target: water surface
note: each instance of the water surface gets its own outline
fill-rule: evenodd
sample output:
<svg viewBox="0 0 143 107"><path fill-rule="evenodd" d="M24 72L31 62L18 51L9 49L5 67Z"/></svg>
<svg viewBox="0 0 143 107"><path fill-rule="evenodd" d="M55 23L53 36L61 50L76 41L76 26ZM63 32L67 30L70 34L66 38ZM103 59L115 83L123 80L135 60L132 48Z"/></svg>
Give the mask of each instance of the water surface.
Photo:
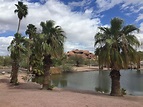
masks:
<svg viewBox="0 0 143 107"><path fill-rule="evenodd" d="M76 89L85 90L97 91L106 93L110 93L111 81L110 77L109 76L110 71L93 71L89 72L85 72L71 73L60 75L56 75L52 76L52 80L53 84L57 86L57 87L64 88ZM121 84L121 88L123 88L127 90L127 94L136 95L143 95L143 71L131 70L122 70L120 71L121 75L121 81L120 79Z"/></svg>

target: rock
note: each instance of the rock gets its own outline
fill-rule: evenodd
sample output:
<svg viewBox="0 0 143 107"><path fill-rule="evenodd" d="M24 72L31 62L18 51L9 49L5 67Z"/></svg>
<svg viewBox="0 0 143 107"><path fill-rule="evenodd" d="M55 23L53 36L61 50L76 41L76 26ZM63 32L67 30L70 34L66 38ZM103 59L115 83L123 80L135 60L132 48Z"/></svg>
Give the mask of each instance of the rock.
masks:
<svg viewBox="0 0 143 107"><path fill-rule="evenodd" d="M4 71L0 72L4 75L6 72Z"/></svg>
<svg viewBox="0 0 143 107"><path fill-rule="evenodd" d="M87 50L82 50L74 49L76 50L69 51L65 54L69 57L76 55L79 56L81 56L86 59L96 59L96 56L92 53L91 53Z"/></svg>

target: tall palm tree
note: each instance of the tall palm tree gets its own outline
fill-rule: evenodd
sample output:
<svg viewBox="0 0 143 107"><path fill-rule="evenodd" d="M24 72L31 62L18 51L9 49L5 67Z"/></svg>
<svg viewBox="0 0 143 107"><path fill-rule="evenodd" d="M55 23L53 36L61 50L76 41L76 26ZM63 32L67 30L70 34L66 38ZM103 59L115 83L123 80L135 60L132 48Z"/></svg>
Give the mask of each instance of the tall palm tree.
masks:
<svg viewBox="0 0 143 107"><path fill-rule="evenodd" d="M37 76L45 74L43 72L43 61L42 63L43 58L42 51L43 51L42 46L44 39L43 40L43 35L41 34L37 34L33 36L31 47L33 48L30 49L31 53L29 59L29 64L31 68L30 73L33 73Z"/></svg>
<svg viewBox="0 0 143 107"><path fill-rule="evenodd" d="M44 74L43 89L49 89L50 85L50 73L49 71L52 64L51 56L52 57L57 57L62 55L64 50L63 48L64 46L64 39L66 38L64 34L64 32L60 26L55 26L55 22L51 20L45 22L41 22L41 24L40 24L42 28L43 41L41 46L42 46L41 50L42 48L43 60L43 66Z"/></svg>
<svg viewBox="0 0 143 107"><path fill-rule="evenodd" d="M16 84L18 83L18 78L17 80L18 74L19 64L22 52L23 53L25 53L26 48L24 48L24 44L25 38L20 35L22 34L19 34L20 23L23 17L26 17L27 13L28 15L28 10L27 6L22 3L24 2L19 1L17 2L19 3L14 5L18 8L13 12L17 13L19 20L17 32L14 36L14 38L11 43L9 47L8 46L8 50L11 52L12 66L11 77L11 81L9 82Z"/></svg>
<svg viewBox="0 0 143 107"><path fill-rule="evenodd" d="M9 47L8 46L8 50L11 52L11 56L10 56L12 60L12 65L11 78L10 82L15 84L16 86L18 83L18 74L19 64L21 59L21 55L24 54L28 53L27 52L26 48L24 47L26 46L24 46L27 41L25 37L21 36L21 34L17 33L14 35L14 38L11 43Z"/></svg>
<svg viewBox="0 0 143 107"><path fill-rule="evenodd" d="M28 62L29 68L28 66L29 72L32 72L32 64L31 66L32 62L32 58L31 58L33 54L32 49L33 51L33 44L34 46L33 42L35 42L33 40L36 36L37 35L36 32L37 28L34 26L36 25L30 24L27 26L27 29L25 33L27 34L25 35L29 35L29 44L27 48L28 48Z"/></svg>
<svg viewBox="0 0 143 107"><path fill-rule="evenodd" d="M136 58L137 52L134 47L135 46L139 46L140 44L138 40L133 34L132 32L137 31L137 32L140 30L133 25L128 25L124 26L124 21L121 19L117 18L113 18L111 21L111 26L110 28L106 27L99 27L100 31L95 36L95 46L97 50L98 48L98 55L100 59L100 63L112 68L111 69L110 76L112 81L111 90L111 91L110 95L117 96L123 95L121 94L120 85L120 70L128 68L129 63L131 62L136 63Z"/></svg>
<svg viewBox="0 0 143 107"><path fill-rule="evenodd" d="M18 34L20 26L20 25L22 18L27 16L28 14L28 9L27 5L23 4L23 2L19 1L17 2L19 3L14 5L18 8L13 12L17 13L19 20L17 31Z"/></svg>
<svg viewBox="0 0 143 107"><path fill-rule="evenodd" d="M29 39L32 40L34 37L36 33L37 28L34 26L36 25L30 24L27 26L27 29L25 33L27 34L25 35L29 35Z"/></svg>

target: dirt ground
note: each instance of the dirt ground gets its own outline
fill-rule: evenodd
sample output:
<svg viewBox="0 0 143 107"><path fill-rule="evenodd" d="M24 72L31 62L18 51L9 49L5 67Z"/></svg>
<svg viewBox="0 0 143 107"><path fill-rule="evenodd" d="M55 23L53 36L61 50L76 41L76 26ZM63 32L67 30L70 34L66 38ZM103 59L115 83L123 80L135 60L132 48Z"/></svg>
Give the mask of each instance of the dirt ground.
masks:
<svg viewBox="0 0 143 107"><path fill-rule="evenodd" d="M96 93L92 91L71 90L67 90L58 88L54 88L54 90L52 91L44 90L40 90L40 85L35 83L29 82L24 81L22 78L25 74L21 73L19 75L19 79L20 85L16 86L14 86L9 83L10 78L10 74L0 75L0 107L143 107L143 96L131 96L127 95L123 97L116 97L110 96L106 94Z"/></svg>

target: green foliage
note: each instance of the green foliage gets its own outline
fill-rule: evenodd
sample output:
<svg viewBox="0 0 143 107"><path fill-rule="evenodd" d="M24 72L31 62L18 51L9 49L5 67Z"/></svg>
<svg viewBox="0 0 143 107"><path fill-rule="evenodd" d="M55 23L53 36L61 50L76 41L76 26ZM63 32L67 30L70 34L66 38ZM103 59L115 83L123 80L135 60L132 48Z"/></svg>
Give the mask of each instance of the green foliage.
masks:
<svg viewBox="0 0 143 107"><path fill-rule="evenodd" d="M68 64L65 64L61 66L63 74L64 73L69 73L74 71L72 66Z"/></svg>
<svg viewBox="0 0 143 107"><path fill-rule="evenodd" d="M84 63L84 65L92 66L97 65L98 65L96 60L92 59L85 59L83 63Z"/></svg>
<svg viewBox="0 0 143 107"><path fill-rule="evenodd" d="M3 66L10 66L11 64L11 58L8 56L0 56L0 65Z"/></svg>
<svg viewBox="0 0 143 107"><path fill-rule="evenodd" d="M49 54L53 56L51 57L61 57L63 54L64 48L63 50L64 41L66 37L64 32L60 26L55 26L55 22L52 20L48 20L50 21L42 22L40 24L42 28L42 35L40 35L44 37L43 38L41 41L43 42L39 45L43 44L42 45L42 47L41 47L43 54Z"/></svg>
<svg viewBox="0 0 143 107"><path fill-rule="evenodd" d="M34 76L36 77L32 79L32 82L37 82L35 83L42 84L43 83L44 77L42 76Z"/></svg>
<svg viewBox="0 0 143 107"><path fill-rule="evenodd" d="M19 19L18 27L17 30L17 34L19 32L20 24L21 21L24 16L25 18L28 14L28 9L27 5L23 4L23 2L19 1L18 0L18 4L15 4L15 5L17 9L14 10L14 13L17 13L17 15Z"/></svg>
<svg viewBox="0 0 143 107"><path fill-rule="evenodd" d="M137 31L138 31L138 28L137 28L133 25L122 26L124 25L124 21L121 19L117 18L113 18L111 21L111 26L110 28L106 27L99 27L100 31L95 36L95 46L96 48L95 52L97 56L98 55L99 60L99 64L102 65L110 66L115 69L129 68L128 67L129 63L131 62L135 63L137 62L136 58L136 49L134 49L134 47L138 47L140 44L137 38L133 35L132 36L132 32Z"/></svg>
<svg viewBox="0 0 143 107"><path fill-rule="evenodd" d="M36 68L33 69L33 74L37 74L35 75L40 76L44 75L44 74L43 70Z"/></svg>
<svg viewBox="0 0 143 107"><path fill-rule="evenodd" d="M51 84L50 84L47 89L49 90L53 90L53 89L55 86Z"/></svg>
<svg viewBox="0 0 143 107"><path fill-rule="evenodd" d="M123 87L121 90L121 94L124 95L126 95L127 94L125 89Z"/></svg>
<svg viewBox="0 0 143 107"><path fill-rule="evenodd" d="M133 25L128 25L124 26L124 21L121 19L117 18L113 18L110 23L111 23L110 29L109 27L99 27L100 31L95 36L95 45L96 51L95 49L95 54L98 55L99 67L104 66L111 67L112 70L111 73L118 71L118 73L120 69L127 69L130 63L138 63L137 58L137 52L135 48L136 46L137 48L140 44L139 40L136 37L133 33L135 31L139 32L139 29ZM120 84L120 73L118 74L115 73L115 76L111 76L112 82L111 94L109 95L114 95L119 96L121 95ZM122 93L124 94L125 90L122 89ZM116 84L115 83L114 81L116 81ZM116 86L114 85L118 85Z"/></svg>
<svg viewBox="0 0 143 107"><path fill-rule="evenodd" d="M62 65L62 60L59 58L53 58L52 60L53 66L58 66Z"/></svg>
<svg viewBox="0 0 143 107"><path fill-rule="evenodd" d="M14 36L14 38L11 43L9 47L8 46L8 50L11 52L10 56L12 60L19 61L22 59L22 54L26 54L27 52L27 48L26 50L25 44L27 41L25 37L18 33L17 32Z"/></svg>
<svg viewBox="0 0 143 107"><path fill-rule="evenodd" d="M22 20L22 18L27 16L28 12L28 8L27 5L23 4L23 2L19 1L17 2L19 3L14 5L18 8L13 12L17 13L19 19Z"/></svg>
<svg viewBox="0 0 143 107"><path fill-rule="evenodd" d="M68 57L70 58L68 60L78 67L79 66L83 64L84 64L84 58L83 57L79 55L75 55L75 56Z"/></svg>

